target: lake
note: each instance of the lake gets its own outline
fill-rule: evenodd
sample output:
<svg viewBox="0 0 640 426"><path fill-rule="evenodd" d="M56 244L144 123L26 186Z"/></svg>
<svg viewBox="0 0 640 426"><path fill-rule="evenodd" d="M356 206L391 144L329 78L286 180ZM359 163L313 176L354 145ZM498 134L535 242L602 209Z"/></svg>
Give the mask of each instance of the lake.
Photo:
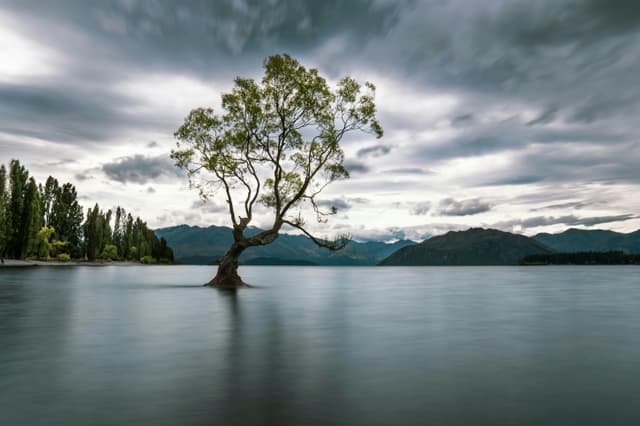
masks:
<svg viewBox="0 0 640 426"><path fill-rule="evenodd" d="M441 267L407 268L241 267L243 279L260 287L232 293L201 287L213 273L212 267L186 266L46 267L0 269L0 424L5 425L405 425L640 425L640 267Z"/></svg>

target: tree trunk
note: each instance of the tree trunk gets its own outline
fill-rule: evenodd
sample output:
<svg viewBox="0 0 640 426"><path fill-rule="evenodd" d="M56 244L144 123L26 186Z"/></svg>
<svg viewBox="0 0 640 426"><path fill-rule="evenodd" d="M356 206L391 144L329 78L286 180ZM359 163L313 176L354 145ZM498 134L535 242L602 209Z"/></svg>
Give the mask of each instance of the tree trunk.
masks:
<svg viewBox="0 0 640 426"><path fill-rule="evenodd" d="M220 288L229 288L233 289L247 286L238 274L238 259L240 255L246 247L243 245L236 242L229 250L220 261L217 272L214 278L208 283L205 285Z"/></svg>

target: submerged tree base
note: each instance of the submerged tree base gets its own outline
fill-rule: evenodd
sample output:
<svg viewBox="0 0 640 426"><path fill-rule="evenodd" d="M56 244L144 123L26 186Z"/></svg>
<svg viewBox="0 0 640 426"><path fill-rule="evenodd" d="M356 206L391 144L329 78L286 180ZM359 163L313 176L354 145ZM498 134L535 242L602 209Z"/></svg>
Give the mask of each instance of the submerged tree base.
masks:
<svg viewBox="0 0 640 426"><path fill-rule="evenodd" d="M243 281L241 277L237 273L234 269L231 273L223 273L222 274L220 270L217 275L210 281L204 285L210 287L222 289L229 289L250 288L251 286Z"/></svg>
<svg viewBox="0 0 640 426"><path fill-rule="evenodd" d="M240 284L231 285L219 284L213 284L210 280L210 282L203 285L205 287L209 287L218 289L223 290L235 290L245 288L253 288L255 287L251 285L243 282Z"/></svg>

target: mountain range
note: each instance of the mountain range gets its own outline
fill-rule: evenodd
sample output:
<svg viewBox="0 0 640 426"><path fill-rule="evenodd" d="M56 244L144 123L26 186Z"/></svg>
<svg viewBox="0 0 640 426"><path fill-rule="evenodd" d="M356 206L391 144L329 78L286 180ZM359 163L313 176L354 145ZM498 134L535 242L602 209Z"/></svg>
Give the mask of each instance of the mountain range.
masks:
<svg viewBox="0 0 640 426"><path fill-rule="evenodd" d="M584 230L572 228L558 234L541 233L534 236L535 240L552 248L556 251L566 253L592 251L597 252L622 251L631 254L640 254L640 230L627 234L606 230Z"/></svg>
<svg viewBox="0 0 640 426"><path fill-rule="evenodd" d="M529 237L491 229L474 228L464 231L452 231L440 236L434 237L414 246L402 248L380 262L380 266L430 266L447 265L452 266L475 265L515 265L525 256L554 253L552 249Z"/></svg>
<svg viewBox="0 0 640 426"><path fill-rule="evenodd" d="M318 247L305 236L282 234L271 245L249 248L240 258L241 264L265 265L325 265L330 266L407 265L502 265L517 264L524 256L543 255L555 252L561 253L622 251L628 253L640 254L640 231L624 234L611 231L570 229L558 234L543 233L531 237L495 230L473 228L466 231L452 232L426 240L418 244L408 240L402 240L392 243L378 241L362 242L352 241L344 250L333 252ZM203 227L184 225L155 230L156 236L165 238L174 251L177 263L187 264L213 264L222 256L232 243L231 228L222 226ZM260 232L259 228L250 228L248 234Z"/></svg>
<svg viewBox="0 0 640 426"><path fill-rule="evenodd" d="M416 243L408 240L401 240L393 243L377 242L361 242L351 241L345 249L336 252L317 247L308 237L300 235L281 234L274 242L266 246L251 247L240 256L240 264L279 265L306 265L359 266L374 265L394 252L402 248ZM155 231L159 238L164 237L172 248L177 263L190 264L212 264L222 257L233 241L230 227L218 226L203 227L183 225L173 227L163 228ZM259 228L250 228L246 234L250 235L260 232Z"/></svg>

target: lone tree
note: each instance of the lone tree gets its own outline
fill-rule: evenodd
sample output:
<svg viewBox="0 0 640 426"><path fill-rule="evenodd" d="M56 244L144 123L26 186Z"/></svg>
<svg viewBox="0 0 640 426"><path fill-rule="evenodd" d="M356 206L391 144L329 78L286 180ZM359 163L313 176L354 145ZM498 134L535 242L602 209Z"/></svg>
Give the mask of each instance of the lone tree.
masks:
<svg viewBox="0 0 640 426"><path fill-rule="evenodd" d="M231 220L234 242L220 261L216 275L207 285L219 287L237 287L245 285L237 272L239 255L249 247L269 244L275 240L284 224L298 229L319 246L332 250L339 250L345 247L350 237L343 234L332 240L313 236L305 227L304 213L313 214L318 222L325 223L330 215L336 214L337 208L322 209L315 198L330 182L350 177L343 164L344 154L339 144L346 134L355 131L371 132L379 139L384 132L376 118L375 86L367 81L362 85L352 78L344 76L333 90L316 69L308 69L287 54L270 56L264 63L264 76L260 82L238 77L231 92L222 95L223 115L218 115L210 108L193 109L176 132L177 148L171 155L177 166L186 170L191 188L196 188L204 200L219 190L224 194ZM246 235L247 226L251 223L257 204L273 213L273 222L270 228L253 235Z"/></svg>

